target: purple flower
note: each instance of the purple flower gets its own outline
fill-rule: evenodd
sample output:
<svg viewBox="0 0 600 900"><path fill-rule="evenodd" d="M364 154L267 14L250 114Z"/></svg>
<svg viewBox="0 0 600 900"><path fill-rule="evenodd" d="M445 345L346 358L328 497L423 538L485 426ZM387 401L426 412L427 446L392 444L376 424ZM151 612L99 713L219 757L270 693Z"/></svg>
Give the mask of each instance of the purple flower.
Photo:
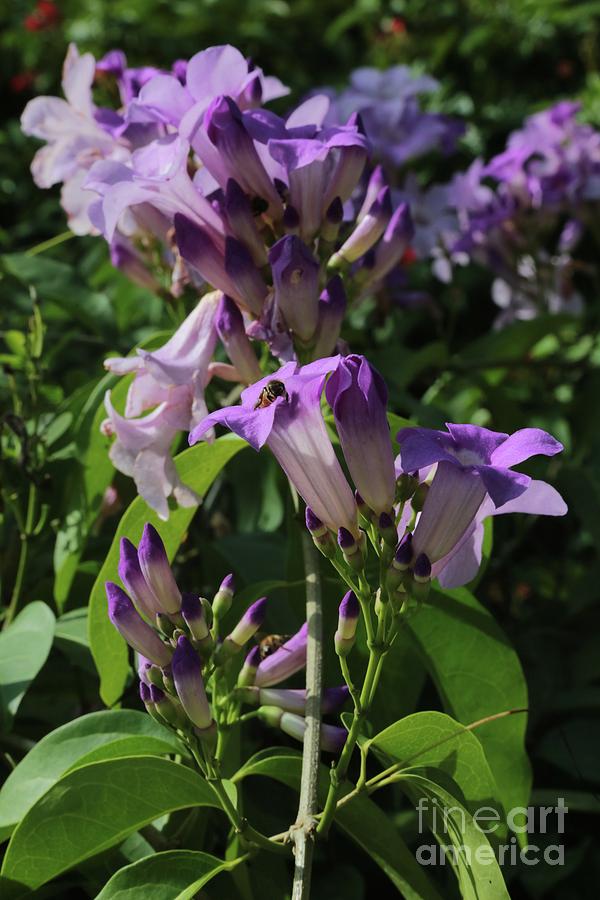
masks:
<svg viewBox="0 0 600 900"><path fill-rule="evenodd" d="M223 646L227 646L227 652L236 652L254 636L263 623L266 615L267 598L263 597L253 603L246 611L233 630L225 640Z"/></svg>
<svg viewBox="0 0 600 900"><path fill-rule="evenodd" d="M202 677L202 668L200 660L188 639L183 635L178 638L177 646L173 655L172 664L172 674L179 699L186 714L193 724L202 730L208 729L212 723L212 712L206 694Z"/></svg>
<svg viewBox="0 0 600 900"><path fill-rule="evenodd" d="M170 648L164 644L150 625L141 618L127 594L118 586L111 582L107 582L105 587L108 601L108 612L111 622L130 646L140 654L159 666L166 666L170 664L172 652Z"/></svg>
<svg viewBox="0 0 600 900"><path fill-rule="evenodd" d="M333 411L341 446L352 478L361 496L371 509L378 514L389 512L393 507L395 491L395 476L393 451L386 413L387 390L383 379L363 356L351 355L341 359L326 385L326 398Z"/></svg>
<svg viewBox="0 0 600 900"><path fill-rule="evenodd" d="M544 431L532 428L522 429L511 436L475 426L447 424L448 432L435 431L419 428L405 428L397 435L401 450L400 462L403 472L413 472L437 463L437 468L413 535L413 554L416 559L424 553L437 574L435 564L452 552L472 527L482 503L488 496L494 507L499 508L523 495L531 484L530 477L513 471L510 467L538 454L552 456L564 449L561 444Z"/></svg>
<svg viewBox="0 0 600 900"><path fill-rule="evenodd" d="M251 705L259 706L275 706L285 711L304 716L306 711L306 689L287 689L263 688L250 686L243 689L237 693L242 701ZM322 700L322 714L333 714L339 712L347 701L349 694L348 686L343 686L324 689Z"/></svg>
<svg viewBox="0 0 600 900"><path fill-rule="evenodd" d="M278 727L286 734L298 741L303 742L306 729L306 719L293 713L283 711L277 706L261 706L259 710L259 716L261 720L272 727ZM347 734L346 729L326 724L321 724L321 749L336 754L340 753L346 740Z"/></svg>
<svg viewBox="0 0 600 900"><path fill-rule="evenodd" d="M342 526L357 535L357 515L354 497L335 455L321 412L320 400L327 373L336 368L338 357L316 361L302 368L295 363L288 363L278 371L244 390L241 396L241 405L224 408L210 414L190 434L190 444L196 443L214 424L221 423L246 440L258 451L265 443L270 448L298 492L322 522L335 531Z"/></svg>
<svg viewBox="0 0 600 900"><path fill-rule="evenodd" d="M259 663L255 676L254 683L259 687L269 687L283 681L304 668L306 664L307 642L307 625L305 622L298 632L277 650Z"/></svg>
<svg viewBox="0 0 600 900"><path fill-rule="evenodd" d="M567 506L558 492L550 485L542 481L532 480L526 490L518 497L496 508L490 498L486 498L479 509L475 518L461 539L448 555L434 564L432 574L437 577L442 587L449 588L458 587L468 583L476 576L481 564L484 533L483 523L487 517L512 513L522 513L536 515L563 516L567 513Z"/></svg>
<svg viewBox="0 0 600 900"><path fill-rule="evenodd" d="M313 336L317 327L319 294L318 282L320 269L318 261L299 237L288 235L276 242L269 251L269 260L272 271L276 301L290 330L303 341L308 342Z"/></svg>
<svg viewBox="0 0 600 900"><path fill-rule="evenodd" d="M181 595L174 578L162 539L154 527L150 523L146 523L138 550L138 556L141 570L147 583L150 587L156 598L162 612L168 615L177 615L181 608Z"/></svg>
<svg viewBox="0 0 600 900"><path fill-rule="evenodd" d="M263 376L255 353L245 331L243 317L238 307L232 299L224 294L220 302L216 320L216 330L238 375L241 382L248 385L258 380Z"/></svg>

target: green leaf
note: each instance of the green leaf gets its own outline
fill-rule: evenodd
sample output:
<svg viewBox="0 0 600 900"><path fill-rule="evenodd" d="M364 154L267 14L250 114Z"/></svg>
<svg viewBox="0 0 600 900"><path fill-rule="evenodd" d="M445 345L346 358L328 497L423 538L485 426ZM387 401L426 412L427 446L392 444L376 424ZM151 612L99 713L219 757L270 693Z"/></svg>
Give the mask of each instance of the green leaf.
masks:
<svg viewBox="0 0 600 900"><path fill-rule="evenodd" d="M462 792L462 802L472 812L484 806L497 807L497 786L482 747L476 735L447 715L434 711L415 713L393 724L372 738L368 743L385 761L386 766L397 763L401 764L400 770L420 768L433 768L450 776ZM435 773L429 772L430 777L435 780ZM499 821L503 820L500 810L498 814Z"/></svg>
<svg viewBox="0 0 600 900"><path fill-rule="evenodd" d="M30 684L44 665L53 643L55 618L49 607L43 602L36 601L27 605L9 626L0 633L0 731L8 730L23 698Z"/></svg>
<svg viewBox="0 0 600 900"><path fill-rule="evenodd" d="M188 850L175 850L158 853L140 860L119 870L108 882L95 900L192 900L198 891L217 875L234 867L236 861L226 862L206 853Z"/></svg>
<svg viewBox="0 0 600 900"><path fill-rule="evenodd" d="M381 809L366 796L359 796L338 810L334 823L344 832L375 861L407 900L440 900L439 894L415 859L392 823ZM249 776L269 776L299 792L301 776L301 756L296 751L277 748L273 750L260 752L250 759L236 774L233 779L236 783ZM319 787L319 804L324 805L330 781L328 769L323 764L320 770ZM347 785L346 793L351 789L351 785Z"/></svg>
<svg viewBox="0 0 600 900"><path fill-rule="evenodd" d="M494 619L466 589L447 591L433 590L429 600L408 622L425 665L436 685L446 711L461 723L468 724L504 711L526 708L528 703L526 683L517 654ZM502 718L477 728L477 737L482 746L499 789L499 798L505 810L518 806L527 806L531 783L530 765L525 749L526 714L519 714Z"/></svg>
<svg viewBox="0 0 600 900"><path fill-rule="evenodd" d="M453 845L455 852L447 858L446 866L457 860L453 868L457 878L463 900L511 900L503 876L491 846L485 834L475 823L470 814L453 795L430 779L420 774L409 773L397 782L420 811L441 846ZM430 855L420 858L423 865L429 864ZM423 843L417 852L422 853L427 846ZM436 852L435 860L440 860L441 849ZM419 807L421 798L428 802ZM432 852L437 849L433 845Z"/></svg>
<svg viewBox="0 0 600 900"><path fill-rule="evenodd" d="M163 815L177 810L195 806L219 807L216 796L206 781L194 771L174 762L160 758L135 756L96 762L71 771L50 788L28 812L15 830L7 849L1 875L26 889L35 889L87 859L119 843L133 832ZM28 892L24 890L16 896L23 896Z"/></svg>
<svg viewBox="0 0 600 900"><path fill-rule="evenodd" d="M0 841L8 836L33 805L68 771L91 760L108 759L123 756L163 755L169 753L185 753L184 748L173 732L157 723L146 714L132 710L107 711L86 715L64 725L42 738L9 775L0 791Z"/></svg>
<svg viewBox="0 0 600 900"><path fill-rule="evenodd" d="M144 524L149 521L158 529L164 542L169 559L173 559L197 508L178 508L172 512L167 522L162 522L141 497L137 497L128 508L121 519L106 559L99 573L90 597L88 624L90 645L100 678L100 694L107 707L119 701L125 686L129 670L127 646L108 619L104 585L107 580L119 580L117 574L120 538L126 536L137 545L141 536ZM248 444L243 441L226 435L211 444L203 443L184 451L175 458L178 473L191 488L201 495L205 493L227 462Z"/></svg>

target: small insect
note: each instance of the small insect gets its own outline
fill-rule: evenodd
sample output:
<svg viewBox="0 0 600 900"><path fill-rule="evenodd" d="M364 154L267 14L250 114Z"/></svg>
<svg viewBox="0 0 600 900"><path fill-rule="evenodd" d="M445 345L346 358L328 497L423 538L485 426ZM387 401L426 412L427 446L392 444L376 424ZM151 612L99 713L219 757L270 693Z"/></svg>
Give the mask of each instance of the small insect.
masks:
<svg viewBox="0 0 600 900"><path fill-rule="evenodd" d="M272 404L278 397L283 397L286 401L290 400L283 382L276 380L272 381L268 382L261 392L257 403L255 404L254 409L265 408Z"/></svg>
<svg viewBox="0 0 600 900"><path fill-rule="evenodd" d="M290 637L290 635L274 634L263 637L258 643L259 651L261 661L270 656L283 646Z"/></svg>

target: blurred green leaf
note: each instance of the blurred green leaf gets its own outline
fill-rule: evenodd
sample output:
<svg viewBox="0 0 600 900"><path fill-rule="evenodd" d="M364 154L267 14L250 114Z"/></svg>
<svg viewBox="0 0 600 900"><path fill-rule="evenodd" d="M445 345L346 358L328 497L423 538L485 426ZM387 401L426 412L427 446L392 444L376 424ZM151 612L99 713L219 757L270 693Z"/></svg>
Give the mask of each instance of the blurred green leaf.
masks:
<svg viewBox="0 0 600 900"><path fill-rule="evenodd" d="M55 618L49 607L44 602L34 601L24 608L10 625L0 633L0 731L7 731L29 686L46 661L53 643Z"/></svg>
<svg viewBox="0 0 600 900"><path fill-rule="evenodd" d="M95 900L193 900L199 890L218 874L234 867L235 862L227 862L203 852L186 850L173 850L159 853L136 862L118 871L114 875L97 896Z"/></svg>

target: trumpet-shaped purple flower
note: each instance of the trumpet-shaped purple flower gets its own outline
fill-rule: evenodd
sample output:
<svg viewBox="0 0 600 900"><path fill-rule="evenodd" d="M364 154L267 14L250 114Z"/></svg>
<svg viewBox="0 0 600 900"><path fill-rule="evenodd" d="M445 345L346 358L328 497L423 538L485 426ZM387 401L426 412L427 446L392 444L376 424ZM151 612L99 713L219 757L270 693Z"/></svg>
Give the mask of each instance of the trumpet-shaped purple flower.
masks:
<svg viewBox="0 0 600 900"><path fill-rule="evenodd" d="M306 664L307 644L307 623L304 623L297 633L273 653L258 663L253 683L259 687L269 687L283 681L304 668Z"/></svg>
<svg viewBox="0 0 600 900"><path fill-rule="evenodd" d="M190 434L190 444L196 443L215 424L223 424L247 441L257 450L265 444L271 449L293 485L318 518L333 530L344 527L354 534L358 534L356 504L351 490L336 457L321 413L320 400L327 373L336 368L339 358L333 357L301 367L292 362L243 391L240 405L222 409L208 415Z"/></svg>
<svg viewBox="0 0 600 900"><path fill-rule="evenodd" d="M107 582L105 587L108 601L108 612L111 622L130 646L140 654L159 666L167 666L171 661L172 651L167 645L163 643L154 629L141 618L127 594L117 585L111 582Z"/></svg>
<svg viewBox="0 0 600 900"><path fill-rule="evenodd" d="M341 358L326 386L326 398L333 411L340 442L351 476L361 496L370 508L378 514L389 512L393 507L395 491L395 476L393 451L386 413L387 391L383 378L362 356L352 355Z"/></svg>
<svg viewBox="0 0 600 900"><path fill-rule="evenodd" d="M403 472L412 472L438 464L412 539L412 556L417 560L423 553L433 566L433 576L441 570L440 560L448 560L473 529L483 503L487 500L494 509L502 508L524 496L532 483L528 476L512 471L510 467L538 454L552 456L562 450L562 445L543 430L531 428L523 429L510 436L475 426L447 424L448 433L418 428L405 428L397 435L401 450L400 464Z"/></svg>

